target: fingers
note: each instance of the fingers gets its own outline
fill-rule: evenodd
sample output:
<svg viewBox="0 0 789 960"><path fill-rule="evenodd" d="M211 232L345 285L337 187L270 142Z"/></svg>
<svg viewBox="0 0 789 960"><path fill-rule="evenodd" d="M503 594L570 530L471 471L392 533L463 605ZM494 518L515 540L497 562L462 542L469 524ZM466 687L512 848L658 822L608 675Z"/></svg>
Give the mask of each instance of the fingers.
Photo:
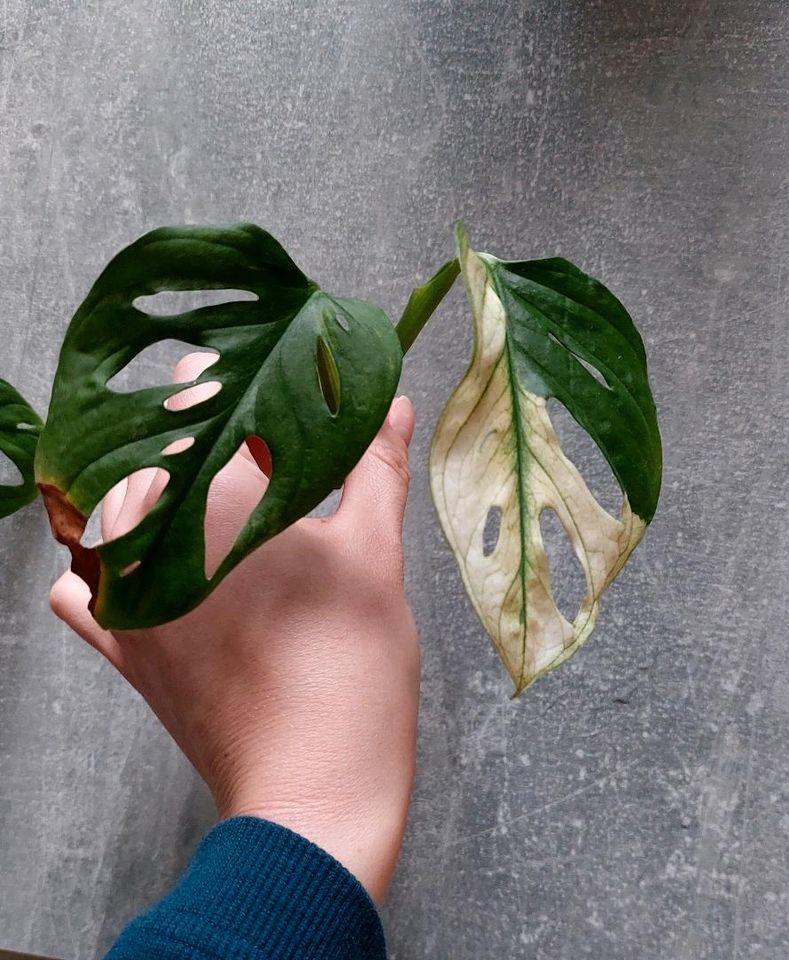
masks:
<svg viewBox="0 0 789 960"><path fill-rule="evenodd" d="M69 571L62 575L52 588L50 594L50 605L53 612L84 640L101 653L118 669L122 671L123 658L118 642L112 634L98 625L88 609L88 603L90 599L90 590L82 579Z"/></svg>
<svg viewBox="0 0 789 960"><path fill-rule="evenodd" d="M205 517L207 570L215 568L228 551L247 518L264 494L272 468L270 454L266 443L251 435L214 478L209 489ZM135 528L157 503L169 480L167 470L150 466L136 471L107 493L102 513L102 536L105 542L122 536ZM217 359L216 353L194 352L182 357L173 370L173 383L188 384L198 379ZM214 395L218 384L207 379L205 383L189 386L164 402L167 409L173 411L185 410ZM176 453L181 445L189 442L186 437L171 443L167 452Z"/></svg>
<svg viewBox="0 0 789 960"><path fill-rule="evenodd" d="M115 485L106 495L102 503L101 518L101 535L104 542L113 539L115 525L123 506L125 500L128 480L124 478L121 482Z"/></svg>
<svg viewBox="0 0 789 960"><path fill-rule="evenodd" d="M102 512L102 534L104 541L117 538L133 529L157 502L169 479L166 471L158 468L145 468L135 472L115 487L107 496ZM218 357L214 352L192 352L179 360L173 371L173 382L177 384L190 382L198 378ZM215 389L207 382L170 397L166 403L167 409L175 411L185 409L213 395Z"/></svg>
<svg viewBox="0 0 789 960"><path fill-rule="evenodd" d="M123 504L114 522L111 533L111 539L118 538L132 530L157 502L169 479L167 472L155 467L139 469L127 478L126 492Z"/></svg>
<svg viewBox="0 0 789 960"><path fill-rule="evenodd" d="M187 383L198 378L207 368L217 361L218 357L216 353L210 352L195 351L186 355L179 360L173 370L172 381L176 384ZM169 402L168 409L183 409L199 401L200 397L195 393L196 400L190 398L190 402L179 402L177 393Z"/></svg>
<svg viewBox="0 0 789 960"><path fill-rule="evenodd" d="M400 543L402 525L409 485L408 446L412 437L414 425L414 410L409 398L402 396L395 399L385 422L372 444L346 480L336 518L340 522L349 524L357 530L366 528L387 542Z"/></svg>
<svg viewBox="0 0 789 960"><path fill-rule="evenodd" d="M204 371L216 361L217 357L215 353L195 352L184 356L174 368L173 379L174 383L183 383L197 379ZM272 470L271 456L267 446L260 438L251 435L241 447L237 455L256 467L267 477L270 477ZM168 409L175 410L185 409L213 395L214 389L207 382L174 396L167 403Z"/></svg>

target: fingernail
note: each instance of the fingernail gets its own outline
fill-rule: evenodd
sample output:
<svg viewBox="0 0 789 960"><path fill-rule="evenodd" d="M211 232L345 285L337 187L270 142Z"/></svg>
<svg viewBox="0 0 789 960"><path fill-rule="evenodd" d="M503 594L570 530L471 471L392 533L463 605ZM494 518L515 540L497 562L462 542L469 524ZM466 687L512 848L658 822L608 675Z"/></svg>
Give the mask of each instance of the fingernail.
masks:
<svg viewBox="0 0 789 960"><path fill-rule="evenodd" d="M388 417L388 422L390 426L406 443L410 442L411 437L413 430L413 409L410 399L406 396L399 396L394 401L391 407Z"/></svg>

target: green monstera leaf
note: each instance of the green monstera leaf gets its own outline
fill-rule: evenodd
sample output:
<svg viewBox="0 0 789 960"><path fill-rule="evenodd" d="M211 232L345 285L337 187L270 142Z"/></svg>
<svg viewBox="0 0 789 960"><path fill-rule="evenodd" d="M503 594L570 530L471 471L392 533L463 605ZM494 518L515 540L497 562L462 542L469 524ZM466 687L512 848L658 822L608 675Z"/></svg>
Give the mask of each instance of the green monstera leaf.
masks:
<svg viewBox="0 0 789 960"><path fill-rule="evenodd" d="M55 536L71 548L73 569L90 585L95 619L107 628L136 628L168 622L197 605L246 554L308 512L343 481L384 420L399 380L402 353L394 327L380 309L362 301L332 297L307 278L273 237L253 225L217 227L184 227L156 229L122 251L110 262L75 315L64 340L52 393L49 417L38 447L36 472ZM206 577L203 521L210 482L247 438L263 438L274 463L268 488L215 574ZM156 505L134 529L116 539L89 549L80 542L89 515L113 485L144 466L167 469L170 480ZM106 384L147 346L167 338L219 352L218 359L192 383L150 387L125 394L114 392ZM162 291L246 290L258 299L206 306L181 314L153 317L134 304L137 298ZM218 393L186 409L167 409L167 399L199 382L219 384ZM173 441L194 438L187 450Z"/></svg>
<svg viewBox="0 0 789 960"><path fill-rule="evenodd" d="M458 562L469 596L514 682L516 696L540 676L568 658L588 638L597 617L600 597L621 569L655 513L661 482L661 444L642 340L625 308L606 288L561 258L509 263L473 251L463 230L458 228L458 252L474 322L474 348L470 366L445 407L436 430L430 457L431 487L441 523ZM595 500L578 470L562 451L548 413L547 399L556 398L600 447L624 494L620 517L613 517ZM555 510L586 575L586 593L571 623L559 611L552 592L548 560L540 532L540 516L545 509ZM485 532L493 519L499 523L496 545L486 544Z"/></svg>
<svg viewBox="0 0 789 960"><path fill-rule="evenodd" d="M41 420L16 389L4 380L0 380L0 449L17 468L21 475L21 481L16 484L0 485L0 517L8 516L35 499L38 494L34 476L34 457L42 425Z"/></svg>

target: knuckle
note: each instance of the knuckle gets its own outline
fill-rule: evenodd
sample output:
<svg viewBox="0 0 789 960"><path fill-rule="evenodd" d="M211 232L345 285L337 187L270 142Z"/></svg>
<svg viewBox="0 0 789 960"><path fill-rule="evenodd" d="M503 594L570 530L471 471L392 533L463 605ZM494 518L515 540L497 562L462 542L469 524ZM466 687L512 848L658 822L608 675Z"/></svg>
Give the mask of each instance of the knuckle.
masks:
<svg viewBox="0 0 789 960"><path fill-rule="evenodd" d="M380 463L389 470L394 472L402 482L407 484L410 480L410 472L407 447L404 442L396 444L390 442L386 442L376 438L369 448L371 455Z"/></svg>

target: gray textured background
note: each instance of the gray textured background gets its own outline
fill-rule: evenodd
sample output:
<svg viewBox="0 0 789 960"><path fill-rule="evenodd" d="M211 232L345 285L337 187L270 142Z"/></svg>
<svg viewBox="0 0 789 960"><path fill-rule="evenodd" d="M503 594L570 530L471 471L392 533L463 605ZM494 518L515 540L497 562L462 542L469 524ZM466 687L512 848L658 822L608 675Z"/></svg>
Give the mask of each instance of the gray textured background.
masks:
<svg viewBox="0 0 789 960"><path fill-rule="evenodd" d="M338 292L370 297L396 313L412 285L450 253L450 224L462 216L479 246L508 257L563 253L604 278L632 310L647 340L666 449L665 496L650 535L605 602L600 627L583 652L517 702L470 609L429 505L424 456L437 411L466 364L470 336L458 293L409 355L404 384L419 409L414 486L407 526L410 590L425 644L420 770L402 862L385 912L393 960L508 958L626 960L785 960L789 953L789 856L787 600L787 362L789 11L784 0L596 0L436 0L235 2L231 0L5 0L0 7L0 371L44 408L60 333L106 258L145 229L166 222L254 219L282 238L306 271ZM34 506L3 525L0 648L0 944L83 960L110 943L124 920L167 887L212 818L205 792L136 696L48 614L45 590L65 561L48 538L42 511Z"/></svg>

